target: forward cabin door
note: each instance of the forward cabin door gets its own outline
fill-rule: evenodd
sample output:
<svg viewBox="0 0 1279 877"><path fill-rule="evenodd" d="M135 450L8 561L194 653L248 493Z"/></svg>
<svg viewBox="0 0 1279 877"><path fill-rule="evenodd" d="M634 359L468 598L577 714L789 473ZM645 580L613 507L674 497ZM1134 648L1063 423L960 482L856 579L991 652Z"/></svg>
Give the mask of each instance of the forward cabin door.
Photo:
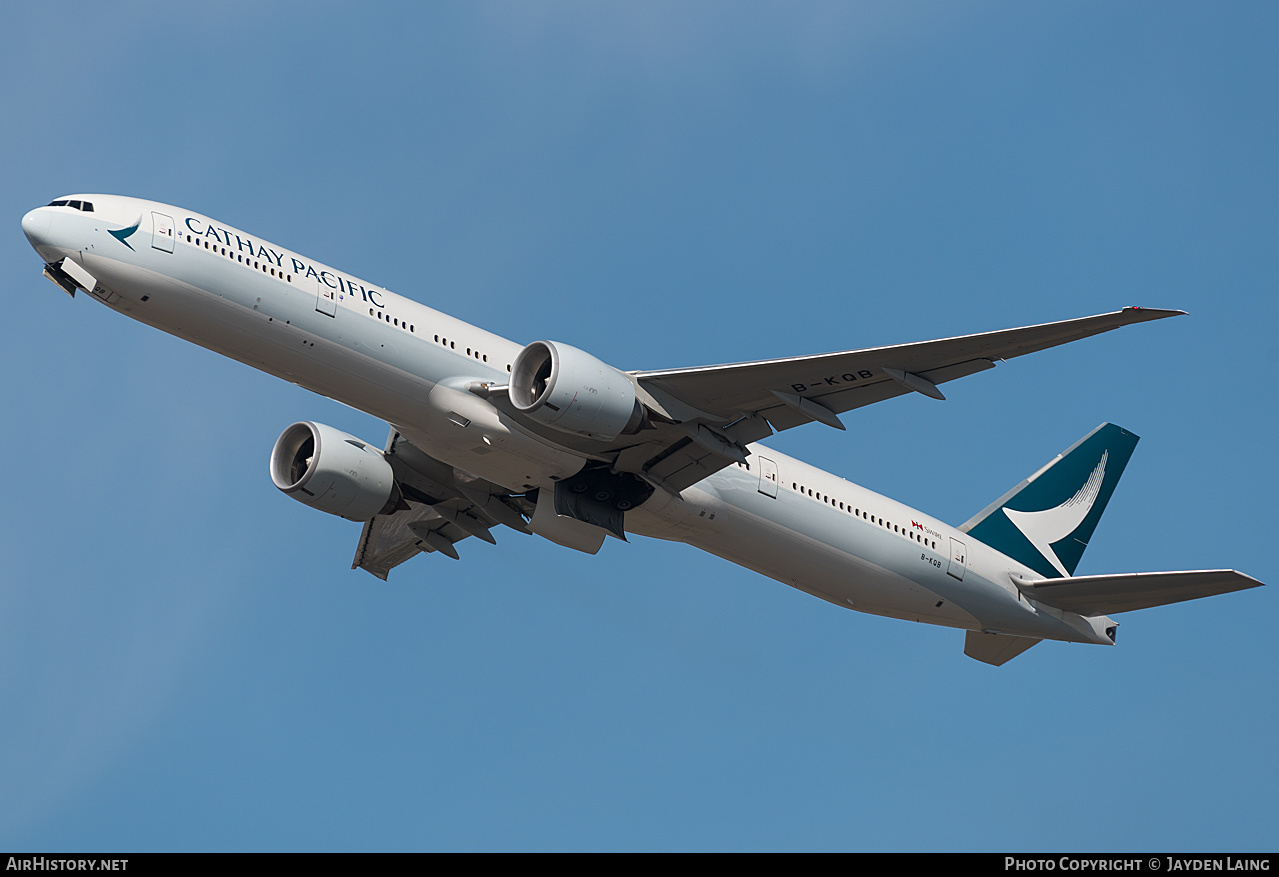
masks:
<svg viewBox="0 0 1279 877"><path fill-rule="evenodd" d="M172 218L161 213L153 212L153 248L172 254L174 247L174 224Z"/></svg>

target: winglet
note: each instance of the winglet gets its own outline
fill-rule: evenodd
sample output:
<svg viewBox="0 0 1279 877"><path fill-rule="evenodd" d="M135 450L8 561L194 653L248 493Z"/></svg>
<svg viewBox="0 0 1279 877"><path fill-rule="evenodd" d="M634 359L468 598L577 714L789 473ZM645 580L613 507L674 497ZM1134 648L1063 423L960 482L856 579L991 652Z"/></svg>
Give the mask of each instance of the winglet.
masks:
<svg viewBox="0 0 1279 877"><path fill-rule="evenodd" d="M1127 323L1134 323L1184 315L1189 315L1186 311L1174 309L1166 309L1146 308L1139 306L1128 306L1121 309L1121 314L1128 316Z"/></svg>

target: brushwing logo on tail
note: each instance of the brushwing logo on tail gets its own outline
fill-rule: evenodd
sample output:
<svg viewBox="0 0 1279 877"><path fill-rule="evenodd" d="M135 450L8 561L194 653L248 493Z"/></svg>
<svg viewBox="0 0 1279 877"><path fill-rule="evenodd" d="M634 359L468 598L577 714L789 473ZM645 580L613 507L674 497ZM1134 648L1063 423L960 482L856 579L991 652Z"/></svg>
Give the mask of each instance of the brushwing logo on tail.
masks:
<svg viewBox="0 0 1279 877"><path fill-rule="evenodd" d="M1041 511L1025 512L1004 507L1003 512L1017 528L1063 577L1071 575L1051 546L1072 534L1083 522L1095 504L1103 484L1109 451L1103 452L1100 460L1083 486L1070 498L1056 507Z"/></svg>

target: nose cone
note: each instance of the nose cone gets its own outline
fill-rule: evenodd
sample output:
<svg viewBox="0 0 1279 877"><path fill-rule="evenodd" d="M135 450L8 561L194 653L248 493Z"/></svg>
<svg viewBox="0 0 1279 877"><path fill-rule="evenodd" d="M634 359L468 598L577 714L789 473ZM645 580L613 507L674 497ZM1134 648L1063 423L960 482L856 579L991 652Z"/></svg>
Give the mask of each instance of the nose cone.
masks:
<svg viewBox="0 0 1279 877"><path fill-rule="evenodd" d="M22 229L30 244L38 250L42 245L48 244L48 234L51 222L50 212L47 208L41 207L28 212L22 219Z"/></svg>
<svg viewBox="0 0 1279 877"><path fill-rule="evenodd" d="M22 218L22 232L31 243L32 247L43 242L43 237L49 230L49 208L43 207L37 207Z"/></svg>

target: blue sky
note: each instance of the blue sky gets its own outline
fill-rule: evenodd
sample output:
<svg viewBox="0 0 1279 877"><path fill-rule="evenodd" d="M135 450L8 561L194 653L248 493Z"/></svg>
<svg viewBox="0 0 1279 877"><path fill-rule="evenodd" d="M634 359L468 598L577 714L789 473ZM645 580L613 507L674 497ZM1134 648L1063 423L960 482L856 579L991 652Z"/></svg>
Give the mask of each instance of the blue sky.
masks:
<svg viewBox="0 0 1279 877"><path fill-rule="evenodd" d="M1274 850L1278 815L1273 587L1122 616L1118 648L1045 643L999 669L963 657L961 632L850 613L684 546L634 539L588 557L515 533L401 566L387 585L348 569L359 527L292 503L271 486L265 462L276 435L293 420L316 419L377 443L385 424L62 293L46 281L18 226L24 211L71 191L124 193L187 206L517 340L562 339L623 368L660 368L830 351L1002 328L1143 305L1191 312L1022 359L949 386L944 404L915 395L848 414L843 434L814 424L772 439L776 447L958 524L1104 419L1144 436L1078 572L1234 567L1273 584L1276 400L1279 11L1270 3L539 3L104 5L50 2L9 9L0 41L6 318L0 325L0 402L9 457L0 538L0 848L42 850Z"/></svg>

